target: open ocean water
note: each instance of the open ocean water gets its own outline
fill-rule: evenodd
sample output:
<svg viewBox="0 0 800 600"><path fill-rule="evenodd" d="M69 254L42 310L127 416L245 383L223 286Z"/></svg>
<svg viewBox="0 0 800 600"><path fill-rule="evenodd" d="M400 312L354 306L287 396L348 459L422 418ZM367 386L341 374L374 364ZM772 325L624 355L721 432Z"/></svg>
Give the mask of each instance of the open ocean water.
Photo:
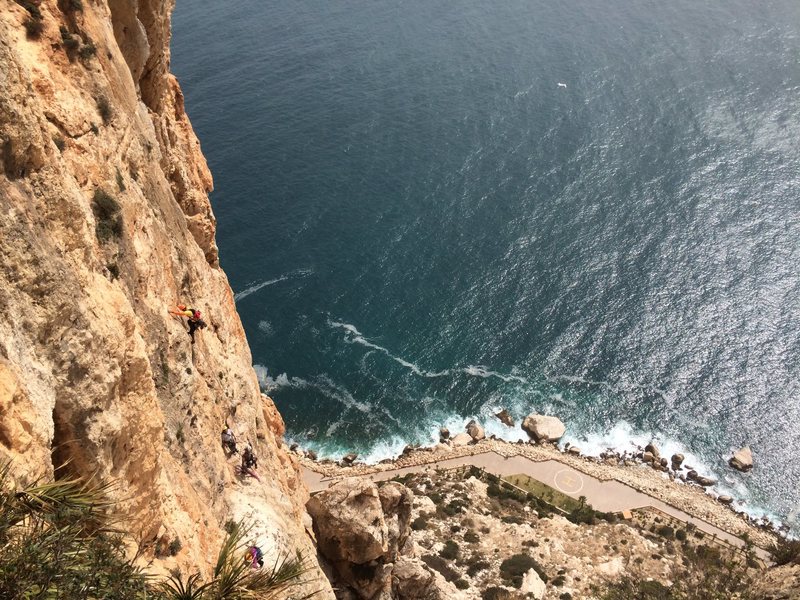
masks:
<svg viewBox="0 0 800 600"><path fill-rule="evenodd" d="M800 494L800 212L800 4L796 0L656 1L304 0L178 1L174 17L173 66L185 91L186 105L215 177L214 205L222 263L233 287L262 384L285 416L289 437L332 457L352 448L374 460L398 453L407 442L432 442L443 423L458 431L474 415L504 439L521 437L490 416L504 406L518 419L533 411L559 415L568 426L566 439L592 452L656 440L720 482L716 488L746 501L740 508L794 522ZM751 474L738 474L725 465L731 449L750 443L757 463Z"/></svg>

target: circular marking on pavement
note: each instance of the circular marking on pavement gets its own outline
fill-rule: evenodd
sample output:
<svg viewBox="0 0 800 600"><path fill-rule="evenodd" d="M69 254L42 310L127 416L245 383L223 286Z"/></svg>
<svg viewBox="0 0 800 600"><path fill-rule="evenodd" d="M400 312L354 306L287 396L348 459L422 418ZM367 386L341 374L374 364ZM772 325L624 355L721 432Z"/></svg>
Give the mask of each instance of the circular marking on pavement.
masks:
<svg viewBox="0 0 800 600"><path fill-rule="evenodd" d="M562 492L568 494L576 494L582 490L584 483L583 478L576 471L569 469L563 469L557 472L554 477L554 483L557 489Z"/></svg>

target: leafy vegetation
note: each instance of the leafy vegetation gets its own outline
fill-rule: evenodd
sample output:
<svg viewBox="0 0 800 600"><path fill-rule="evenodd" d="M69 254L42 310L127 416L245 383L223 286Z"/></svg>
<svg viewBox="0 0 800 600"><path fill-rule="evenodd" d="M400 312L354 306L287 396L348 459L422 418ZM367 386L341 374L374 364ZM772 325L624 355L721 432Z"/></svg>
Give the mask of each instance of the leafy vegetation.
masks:
<svg viewBox="0 0 800 600"><path fill-rule="evenodd" d="M0 469L0 597L9 600L36 598L113 598L123 600L142 598L147 585L147 577L134 563L134 559L127 557L124 535L114 527L109 515L111 506L107 496L110 486L90 480L67 479L48 483L39 483L18 491L10 482L8 463Z"/></svg>
<svg viewBox="0 0 800 600"><path fill-rule="evenodd" d="M771 551L774 561L777 565L800 564L800 540L781 538L773 547Z"/></svg>
<svg viewBox="0 0 800 600"><path fill-rule="evenodd" d="M99 188L95 190L92 207L96 220L96 236L101 243L106 242L113 238L119 238L122 233L122 223L121 208L117 201L110 195L103 190Z"/></svg>
<svg viewBox="0 0 800 600"><path fill-rule="evenodd" d="M296 595L305 583L303 576L309 572L310 566L299 552L293 557L287 555L277 560L271 568L253 569L248 561L242 559L246 546L245 541L251 529L240 522L233 523L220 551L210 581L203 583L198 573L184 577L179 573L172 574L168 580L157 587L165 600L282 600L290 595L297 600L304 600L317 594L317 591L300 596Z"/></svg>
<svg viewBox="0 0 800 600"><path fill-rule="evenodd" d="M439 554L443 558L450 560L454 560L458 558L460 554L460 548L457 542L451 540L447 540Z"/></svg>
<svg viewBox="0 0 800 600"><path fill-rule="evenodd" d="M14 600L75 598L129 600L281 600L291 593L296 600L311 598L316 592L298 595L309 567L301 555L282 557L270 568L254 569L243 559L248 528L239 523L234 524L222 547L211 579L204 583L198 573L183 578L179 572L159 583L135 564L139 555L129 556L130 540L114 521L109 493L113 486L93 479L69 479L37 484L21 489L12 484L7 463L0 467L0 599ZM176 554L181 548L181 541L175 537L168 545L169 554Z"/></svg>
<svg viewBox="0 0 800 600"><path fill-rule="evenodd" d="M96 100L97 109L102 119L104 124L107 125L111 121L113 117L113 113L112 109L108 100L105 96L99 96Z"/></svg>
<svg viewBox="0 0 800 600"><path fill-rule="evenodd" d="M548 577L539 563L527 554L520 553L512 556L501 563L500 568L500 573L503 579L509 582L517 588L521 586L523 576L532 568L546 584Z"/></svg>

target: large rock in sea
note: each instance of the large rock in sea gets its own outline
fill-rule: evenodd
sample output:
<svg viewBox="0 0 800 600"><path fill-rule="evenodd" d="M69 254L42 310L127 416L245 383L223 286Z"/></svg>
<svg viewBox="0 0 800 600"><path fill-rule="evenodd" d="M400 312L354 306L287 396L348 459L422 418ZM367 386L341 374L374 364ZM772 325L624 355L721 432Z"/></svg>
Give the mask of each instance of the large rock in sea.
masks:
<svg viewBox="0 0 800 600"><path fill-rule="evenodd" d="M314 496L307 502L307 509L312 518L320 552L328 560L335 571L338 585L347 587L363 600L382 600L392 598L393 568L409 536L413 494L407 487L395 482L387 483L379 489L374 482L357 478L346 478ZM409 587L426 586L424 573L407 574L412 581L408 583ZM405 579L404 573L398 573L399 579Z"/></svg>
<svg viewBox="0 0 800 600"><path fill-rule="evenodd" d="M485 439L485 432L483 427L478 423L474 420L471 420L466 427L466 431L475 442Z"/></svg>
<svg viewBox="0 0 800 600"><path fill-rule="evenodd" d="M753 458L751 449L746 446L736 451L729 461L730 466L740 471L745 472L751 470L753 466Z"/></svg>
<svg viewBox="0 0 800 600"><path fill-rule="evenodd" d="M677 453L672 455L671 460L671 465L673 470L677 470L681 468L682 465L685 458L683 454Z"/></svg>
<svg viewBox="0 0 800 600"><path fill-rule="evenodd" d="M565 427L562 421L556 417L534 414L526 417L522 424L522 429L533 439L537 441L549 441L554 442L559 440L565 434Z"/></svg>
<svg viewBox="0 0 800 600"><path fill-rule="evenodd" d="M513 418L507 409L503 409L494 415L499 419L502 423L509 427L514 427L515 424Z"/></svg>

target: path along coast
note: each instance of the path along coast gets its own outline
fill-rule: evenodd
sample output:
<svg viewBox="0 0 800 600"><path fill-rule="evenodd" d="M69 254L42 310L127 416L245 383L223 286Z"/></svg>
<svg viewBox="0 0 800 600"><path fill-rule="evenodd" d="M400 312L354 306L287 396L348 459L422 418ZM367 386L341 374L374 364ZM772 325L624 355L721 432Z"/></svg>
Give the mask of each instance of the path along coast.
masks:
<svg viewBox="0 0 800 600"><path fill-rule="evenodd" d="M610 512L617 512L650 506L687 522L734 545L744 546L743 536L748 537L757 547L762 558L767 558L766 550L776 541L776 533L768 528L756 526L744 515L721 503L700 486L672 480L667 473L656 471L646 464L586 457L561 451L552 444L512 443L494 439L484 439L465 446L439 446L410 450L394 460L372 465L357 463L347 466L331 461L315 461L301 455L304 481L312 493L326 488L339 478L358 476L380 481L410 472L438 468L447 469L470 464L499 476L525 474L574 497L584 496L595 509Z"/></svg>

